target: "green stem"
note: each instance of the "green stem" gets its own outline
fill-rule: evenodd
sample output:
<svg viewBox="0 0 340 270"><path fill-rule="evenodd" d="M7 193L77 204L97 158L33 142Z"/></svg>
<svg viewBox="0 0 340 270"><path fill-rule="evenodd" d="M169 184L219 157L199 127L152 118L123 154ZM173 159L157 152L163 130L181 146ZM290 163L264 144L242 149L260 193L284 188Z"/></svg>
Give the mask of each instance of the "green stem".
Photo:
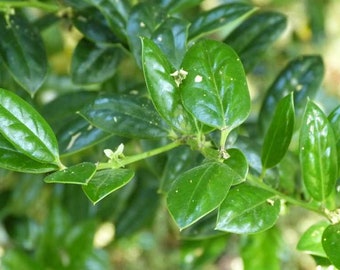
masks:
<svg viewBox="0 0 340 270"><path fill-rule="evenodd" d="M55 12L59 11L60 7L56 5L44 3L37 1L33 1L1 1L0 4L0 9L9 8L20 8L29 7L41 9L50 12Z"/></svg>
<svg viewBox="0 0 340 270"><path fill-rule="evenodd" d="M135 155L131 156L124 157L124 158L118 161L109 162L105 163L97 163L97 170L109 169L123 167L129 164L157 155L168 151L177 147L181 145L181 142L177 141L175 141L171 143L155 149Z"/></svg>
<svg viewBox="0 0 340 270"><path fill-rule="evenodd" d="M292 204L309 210L317 213L327 218L328 218L328 216L320 207L312 205L306 202L301 201L293 198L278 191L274 189L262 182L262 179L259 178L252 175L248 174L247 179L250 184L254 185L270 192L274 194L284 200Z"/></svg>

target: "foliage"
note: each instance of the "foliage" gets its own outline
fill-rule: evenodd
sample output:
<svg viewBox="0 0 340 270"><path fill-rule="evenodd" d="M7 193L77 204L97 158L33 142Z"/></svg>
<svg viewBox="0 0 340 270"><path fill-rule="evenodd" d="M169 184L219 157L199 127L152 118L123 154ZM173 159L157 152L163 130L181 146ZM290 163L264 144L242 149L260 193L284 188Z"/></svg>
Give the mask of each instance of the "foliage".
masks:
<svg viewBox="0 0 340 270"><path fill-rule="evenodd" d="M200 1L176 0L148 1L82 1L66 0L61 3L32 1L0 1L0 57L1 61L0 118L0 211L3 233L8 239L4 245L1 269L110 269L109 254L102 246L93 246L93 239L100 226L108 222L116 227L116 239L124 239L154 223L158 212L166 208L173 221L163 220L167 228L177 224L183 255L181 264L185 269L198 267L220 256L233 235L239 235L240 255L249 269L249 259L259 249L270 249L272 256L257 256L253 264L266 269L279 269L280 231L279 219L284 217L283 210L296 206L318 215L322 221L313 225L301 235L297 248L314 256L316 262L340 268L338 252L340 240L340 214L338 189L340 149L340 105L327 115L314 99L324 77L324 65L320 55L302 55L290 60L264 94L260 106L251 97L248 87L248 77L262 60L265 53L286 27L286 17L279 12L265 11L243 2L234 1L206 11L200 11ZM71 53L55 40L72 29L77 29L79 38L72 54L68 71L61 72L53 67L53 55L61 54L64 60ZM201 247L201 256L188 257L197 247Z"/></svg>

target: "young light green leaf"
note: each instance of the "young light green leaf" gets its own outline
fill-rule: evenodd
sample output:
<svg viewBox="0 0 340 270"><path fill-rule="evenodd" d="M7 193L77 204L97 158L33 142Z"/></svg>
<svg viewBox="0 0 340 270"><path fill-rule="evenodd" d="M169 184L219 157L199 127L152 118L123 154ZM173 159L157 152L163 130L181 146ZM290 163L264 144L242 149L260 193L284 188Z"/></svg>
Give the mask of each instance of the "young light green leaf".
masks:
<svg viewBox="0 0 340 270"><path fill-rule="evenodd" d="M322 235L325 229L329 224L329 223L325 221L321 221L313 225L304 232L299 241L297 245L297 249L301 251L307 252L309 254L322 257L327 257L322 245Z"/></svg>
<svg viewBox="0 0 340 270"><path fill-rule="evenodd" d="M340 105L334 109L330 114L328 117L328 119L333 129L337 143L338 162L340 164ZM340 165L339 165L338 166L338 177L340 177Z"/></svg>
<svg viewBox="0 0 340 270"><path fill-rule="evenodd" d="M281 13L270 11L263 11L265 12L260 12L253 15L248 18L231 33L224 41L227 44L235 50L240 57L246 71L250 71L260 59L266 51L269 46L280 36L286 27L287 23L286 17Z"/></svg>
<svg viewBox="0 0 340 270"><path fill-rule="evenodd" d="M99 83L104 81L113 76L116 71L117 67L119 63L123 57L124 53L123 48L119 45L99 45L85 39L82 39L78 44L72 57L71 72L72 79L75 83L80 84L84 84Z"/></svg>
<svg viewBox="0 0 340 270"><path fill-rule="evenodd" d="M211 40L202 40L191 47L185 55L182 65L183 70L187 73L185 78L180 85L180 91L185 108L195 116L200 121L207 125L220 129L224 129L231 130L245 121L250 111L250 99L245 74L239 58L232 48L220 42Z"/></svg>
<svg viewBox="0 0 340 270"><path fill-rule="evenodd" d="M294 99L295 109L298 116L301 115L307 101L307 97L312 98L314 97L322 81L324 73L324 65L321 57L317 55L309 55L305 56L301 56L291 61L281 72L268 90L261 109L259 117L259 121L263 132L267 130L269 124L272 117L273 108L275 108L277 104L283 97L287 96L290 92L294 92Z"/></svg>
<svg viewBox="0 0 340 270"><path fill-rule="evenodd" d="M231 189L229 193L219 208L216 229L222 231L241 234L256 233L266 230L273 226L278 218L280 210L280 201L275 198L275 194L259 188L245 184L241 184Z"/></svg>
<svg viewBox="0 0 340 270"><path fill-rule="evenodd" d="M151 139L156 138L163 137L168 135L168 131L158 114L154 110L148 99L130 96L107 95L98 97L94 102L80 111L80 115L81 115L94 126L112 134L126 137Z"/></svg>
<svg viewBox="0 0 340 270"><path fill-rule="evenodd" d="M172 185L167 197L167 202L168 208L172 216L181 230L191 225L218 207L227 194L231 185L237 177L233 171L225 164L217 162L209 162L194 168L184 173L177 178Z"/></svg>
<svg viewBox="0 0 340 270"><path fill-rule="evenodd" d="M55 183L72 184L87 185L87 184L96 172L96 165L92 163L88 162L84 162L64 169L53 173L45 177L44 181L47 183Z"/></svg>
<svg viewBox="0 0 340 270"><path fill-rule="evenodd" d="M41 163L49 164L48 166L54 165L62 167L59 160L58 145L54 133L48 124L40 114L28 103L13 93L4 89L0 89L0 132L13 147L20 153L31 159Z"/></svg>
<svg viewBox="0 0 340 270"><path fill-rule="evenodd" d="M45 163L41 163L35 160L29 158L24 154L20 151L19 151L4 138L0 132L0 167L8 170L29 173L46 173L46 172L58 170L58 166L53 164Z"/></svg>
<svg viewBox="0 0 340 270"><path fill-rule="evenodd" d="M146 84L150 95L156 109L166 122L177 131L184 133L192 133L194 126L192 118L185 110L182 104L178 86L185 75L186 74L184 70L176 71L174 67L169 62L160 49L154 42L146 38L142 38L142 56L143 68Z"/></svg>
<svg viewBox="0 0 340 270"><path fill-rule="evenodd" d="M87 185L82 187L87 197L95 204L116 190L127 184L134 176L134 172L129 169L112 169L104 170L96 172Z"/></svg>
<svg viewBox="0 0 340 270"><path fill-rule="evenodd" d="M261 158L262 164L264 168L269 168L274 166L279 163L287 151L293 134L294 125L295 117L294 109L293 94L291 93L281 100L278 104L268 130L264 139Z"/></svg>
<svg viewBox="0 0 340 270"><path fill-rule="evenodd" d="M336 268L340 268L340 258L339 254L340 246L340 223L336 223L338 224L333 224L328 226L324 231L322 235L322 245L328 257L331 262Z"/></svg>
<svg viewBox="0 0 340 270"><path fill-rule="evenodd" d="M307 104L300 132L300 161L303 180L307 190L311 197L318 201L324 201L331 193L335 186L335 182L337 178L338 168L336 142L333 130L325 115L317 105L310 100Z"/></svg>
<svg viewBox="0 0 340 270"><path fill-rule="evenodd" d="M246 18L257 9L247 4L243 3L228 3L230 4L221 5L211 10L201 13L192 23L189 29L189 39L196 39L204 35L206 35L218 30L223 27L229 32L230 32L235 28Z"/></svg>
<svg viewBox="0 0 340 270"><path fill-rule="evenodd" d="M39 33L31 24L20 11L17 10L15 15L10 16L9 21L6 21L5 16L1 15L0 18L0 31L2 40L0 43L0 56L13 77L19 84L33 96L40 87L45 79L47 72L47 59L43 42Z"/></svg>

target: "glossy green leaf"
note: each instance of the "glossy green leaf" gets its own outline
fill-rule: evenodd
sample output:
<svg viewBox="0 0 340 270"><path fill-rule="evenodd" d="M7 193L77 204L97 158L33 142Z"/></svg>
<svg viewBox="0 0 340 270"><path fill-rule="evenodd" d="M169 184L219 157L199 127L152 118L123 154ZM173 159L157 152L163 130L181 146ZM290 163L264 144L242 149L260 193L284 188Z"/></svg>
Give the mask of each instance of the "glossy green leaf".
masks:
<svg viewBox="0 0 340 270"><path fill-rule="evenodd" d="M316 55L308 55L304 56L301 56L289 62L285 68L281 72L268 90L265 98L263 102L259 117L259 120L263 131L266 131L272 117L273 108L275 108L280 100L292 92L294 92L294 102L296 113L301 114L305 106L308 97L313 98L319 88L323 78L324 72L324 65L321 57Z"/></svg>
<svg viewBox="0 0 340 270"><path fill-rule="evenodd" d="M325 221L321 221L313 225L304 232L299 241L297 245L297 249L301 251L307 252L309 254L322 257L327 257L322 245L322 235L325 229L329 224L329 223Z"/></svg>
<svg viewBox="0 0 340 270"><path fill-rule="evenodd" d="M281 100L278 104L275 110L274 115L271 122L268 130L265 136L263 146L261 158L262 164L264 168L269 168L274 166L279 163L287 151L292 137L293 133L295 118L293 96L293 94L291 93Z"/></svg>
<svg viewBox="0 0 340 270"><path fill-rule="evenodd" d="M0 167L8 170L29 173L43 173L51 171L58 170L58 166L53 164L46 163L42 163L32 159L28 158L25 154L18 150L5 139L0 132Z"/></svg>
<svg viewBox="0 0 340 270"><path fill-rule="evenodd" d="M113 33L110 28L105 18L97 8L91 7L80 11L75 14L72 21L76 28L88 39L94 42L107 43L112 43L116 41L117 37Z"/></svg>
<svg viewBox="0 0 340 270"><path fill-rule="evenodd" d="M236 3L221 5L213 9L199 14L197 18L193 21L189 29L189 39L196 39L201 36L206 35L218 30L223 27L227 29L230 32L236 27L248 16L256 9L250 5L243 3Z"/></svg>
<svg viewBox="0 0 340 270"><path fill-rule="evenodd" d="M182 104L180 95L175 77L171 75L176 71L161 51L159 47L150 40L146 38L142 38L143 56L142 54L143 64L143 68L145 79L149 93L156 109L158 112L168 124L176 130L185 133L190 133L193 129L193 121L190 115L185 110Z"/></svg>
<svg viewBox="0 0 340 270"><path fill-rule="evenodd" d="M222 163L214 162L209 162L194 168L184 173L177 178L172 185L167 197L167 206L172 216L181 230L191 225L218 207L224 199L227 194L232 183L236 177L234 173L228 166Z"/></svg>
<svg viewBox="0 0 340 270"><path fill-rule="evenodd" d="M162 0L161 2L161 6L169 12L170 14L178 12L183 11L188 8L191 7L195 6L204 1L202 0Z"/></svg>
<svg viewBox="0 0 340 270"><path fill-rule="evenodd" d="M108 79L114 75L119 64L124 54L123 48L119 45L99 45L85 39L82 39L78 44L72 57L71 72L72 79L75 83L80 84L84 84L99 83L104 81Z"/></svg>
<svg viewBox="0 0 340 270"><path fill-rule="evenodd" d="M140 39L142 37L150 38L157 27L163 23L166 18L164 15L163 10L156 4L145 3L141 3L134 6L131 11L127 25L127 33L129 45L136 61L138 65L142 66L142 62L144 66L144 60L141 60L142 52L142 47Z"/></svg>
<svg viewBox="0 0 340 270"><path fill-rule="evenodd" d="M97 8L102 14L105 18L112 32L123 41L127 40L126 39L126 25L129 13L131 8L129 1L121 0L112 1L110 0L84 0L88 3L91 4Z"/></svg>
<svg viewBox="0 0 340 270"><path fill-rule="evenodd" d="M333 129L334 133L337 143L338 163L340 164L340 110L340 106L338 106L332 111L328 117L328 119ZM340 166L338 164L338 177L340 177Z"/></svg>
<svg viewBox="0 0 340 270"><path fill-rule="evenodd" d="M84 192L89 199L95 204L116 190L127 184L134 176L134 172L129 169L110 169L108 170L104 170L96 172L95 174L88 183L88 184L82 187Z"/></svg>
<svg viewBox="0 0 340 270"><path fill-rule="evenodd" d="M340 223L336 223L338 224L333 224L328 226L324 231L322 235L322 245L328 257L331 262L336 268L340 268L340 258L339 254L340 246Z"/></svg>
<svg viewBox="0 0 340 270"><path fill-rule="evenodd" d="M0 43L0 56L13 77L19 84L33 96L40 87L44 81L47 73L47 59L43 42L39 33L24 16L20 11L17 11L14 16L10 16L8 23L3 15L0 16L0 31L2 40Z"/></svg>
<svg viewBox="0 0 340 270"><path fill-rule="evenodd" d="M13 93L4 89L0 89L0 132L6 139L19 153L24 155L28 158L32 159L38 162L47 164L47 166L58 166L60 165L57 141L51 128L40 114L28 103Z"/></svg>
<svg viewBox="0 0 340 270"><path fill-rule="evenodd" d="M271 11L265 11L260 13L255 14L248 18L231 33L224 41L227 44L235 50L240 57L246 71L250 71L265 53L269 46L280 36L287 26L287 19L283 14Z"/></svg>
<svg viewBox="0 0 340 270"><path fill-rule="evenodd" d="M224 159L224 164L229 166L234 172L236 177L233 182L232 185L236 185L241 183L245 181L248 173L248 163L246 158L244 154L240 150L235 148L232 148L227 150L227 151L230 156L230 157L225 160Z"/></svg>
<svg viewBox="0 0 340 270"><path fill-rule="evenodd" d="M166 57L177 70L179 70L185 53L186 52L187 38L189 23L182 19L169 17L152 33L151 38L155 43L162 51Z"/></svg>
<svg viewBox="0 0 340 270"><path fill-rule="evenodd" d="M221 129L231 130L242 123L247 118L250 111L250 99L245 74L239 58L232 48L220 42L211 40L202 40L191 47L186 54L181 67L188 73L180 85L180 91L185 108L189 111L200 121L207 125Z"/></svg>
<svg viewBox="0 0 340 270"><path fill-rule="evenodd" d="M108 139L113 136L113 135L91 125L84 119L79 116L78 117L69 121L61 128L57 134L58 141L61 155L67 155L75 153L88 148Z"/></svg>
<svg viewBox="0 0 340 270"><path fill-rule="evenodd" d="M87 185L87 184L96 172L96 165L92 163L88 162L84 162L64 169L53 173L45 177L44 181L47 183L55 183L72 184Z"/></svg>
<svg viewBox="0 0 340 270"><path fill-rule="evenodd" d="M227 196L219 208L216 229L222 231L241 234L256 233L267 230L274 225L279 216L280 208L280 201L275 198L275 194L259 188L245 184L242 184L231 189Z"/></svg>
<svg viewBox="0 0 340 270"><path fill-rule="evenodd" d="M94 126L99 128L109 133L125 137L153 139L167 136L168 132L166 128L163 124L158 114L154 110L148 99L131 96L105 95L107 96L101 96L96 99L93 104L90 104L80 111L81 115Z"/></svg>
<svg viewBox="0 0 340 270"><path fill-rule="evenodd" d="M310 100L307 104L306 109L302 123L300 133L300 162L303 180L309 194L317 201L324 201L331 193L334 190L338 172L338 167L336 142L333 130L325 115L317 105Z"/></svg>

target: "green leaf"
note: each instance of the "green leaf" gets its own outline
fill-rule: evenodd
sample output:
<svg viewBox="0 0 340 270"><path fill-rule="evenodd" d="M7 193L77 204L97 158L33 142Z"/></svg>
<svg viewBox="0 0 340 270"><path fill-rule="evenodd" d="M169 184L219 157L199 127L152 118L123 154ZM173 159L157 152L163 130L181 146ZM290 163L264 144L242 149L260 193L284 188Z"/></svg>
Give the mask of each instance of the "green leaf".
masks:
<svg viewBox="0 0 340 270"><path fill-rule="evenodd" d="M340 223L336 223L338 224L329 225L324 231L322 235L322 245L328 257L331 262L336 268L340 268L340 258L339 254L340 246Z"/></svg>
<svg viewBox="0 0 340 270"><path fill-rule="evenodd" d="M190 7L192 7L196 6L204 0L162 0L161 2L161 6L165 8L164 9L168 10L168 11L170 14L179 12L184 10Z"/></svg>
<svg viewBox="0 0 340 270"><path fill-rule="evenodd" d="M325 115L318 106L311 101L310 100L307 104L300 132L300 162L303 180L307 190L311 197L318 201L324 201L331 193L334 190L338 172L338 167L336 142L333 130Z"/></svg>
<svg viewBox="0 0 340 270"><path fill-rule="evenodd" d="M180 85L180 90L184 106L189 111L200 121L207 125L221 129L231 130L242 123L247 118L250 111L250 99L245 74L240 60L232 48L220 42L211 40L202 40L191 47L185 56L181 67L187 72L187 76Z"/></svg>
<svg viewBox="0 0 340 270"><path fill-rule="evenodd" d="M338 163L339 165L340 163L340 106L338 106L332 111L328 117L328 119L333 129L334 133L337 143L337 147ZM338 177L340 177L340 166L338 165Z"/></svg>
<svg viewBox="0 0 340 270"><path fill-rule="evenodd" d="M13 77L19 84L33 96L40 87L45 79L47 72L47 59L43 42L39 33L24 16L20 11L16 11L15 15L11 16L8 22L6 20L3 14L0 15L0 31L2 40L0 43L0 56Z"/></svg>
<svg viewBox="0 0 340 270"><path fill-rule="evenodd" d="M18 150L5 139L0 132L0 167L8 170L29 173L43 173L51 171L58 170L58 166L53 164L45 163L41 163L35 160L29 158L19 150Z"/></svg>
<svg viewBox="0 0 340 270"><path fill-rule="evenodd" d="M158 112L168 124L176 130L185 133L190 133L194 130L192 117L186 112L182 104L180 94L175 79L172 75L176 70L168 61L158 46L150 40L146 38L142 38L142 56L143 68L146 84L153 103Z"/></svg>
<svg viewBox="0 0 340 270"><path fill-rule="evenodd" d="M121 45L99 45L85 39L82 39L78 44L73 55L72 59L71 70L71 74L73 82L80 84L84 84L99 83L104 81L108 79L114 75L121 59L123 58L124 52Z"/></svg>
<svg viewBox="0 0 340 270"><path fill-rule="evenodd" d="M316 55L309 55L305 56L301 56L291 61L281 72L268 90L260 112L259 119L262 131L266 131L272 117L273 108L275 108L280 100L292 92L294 92L294 106L297 114L300 115L304 108L307 101L307 97L313 98L319 88L323 78L324 72L324 65L321 57Z"/></svg>
<svg viewBox="0 0 340 270"><path fill-rule="evenodd" d="M61 166L59 159L58 146L54 133L50 127L44 119L32 106L22 99L9 91L0 88L0 132L5 138L19 153L24 155L29 158L41 163L44 163L48 166Z"/></svg>
<svg viewBox="0 0 340 270"><path fill-rule="evenodd" d="M97 8L91 7L80 11L74 14L72 21L75 27L88 39L94 42L103 43L112 43L117 41L117 37L113 33L110 28L105 18Z"/></svg>
<svg viewBox="0 0 340 270"><path fill-rule="evenodd" d="M242 3L231 3L229 4L221 5L213 9L199 14L197 18L193 21L189 29L189 39L196 39L204 35L207 35L213 32L218 30L223 27L230 32L242 22L249 15L256 10L255 8L250 5Z"/></svg>
<svg viewBox="0 0 340 270"><path fill-rule="evenodd" d="M307 252L309 254L322 257L327 257L327 256L322 246L322 235L325 229L329 224L329 223L325 221L321 221L313 225L304 232L299 241L297 245L297 249L301 251Z"/></svg>
<svg viewBox="0 0 340 270"><path fill-rule="evenodd" d="M96 171L96 165L92 163L88 162L84 162L64 169L53 173L45 177L44 181L47 183L55 183L72 184L87 185L91 178L92 178Z"/></svg>
<svg viewBox="0 0 340 270"><path fill-rule="evenodd" d="M144 60L141 61L142 50L142 46L140 40L141 37L151 38L152 34L158 26L162 24L166 18L164 15L163 10L157 4L143 3L139 3L132 8L127 25L127 30L128 42L135 59L138 65L140 66L144 65Z"/></svg>
<svg viewBox="0 0 340 270"><path fill-rule="evenodd" d="M227 150L227 151L230 156L229 158L224 160L224 164L229 166L231 170L233 170L235 174L236 177L233 182L232 185L236 185L241 183L245 181L248 173L248 163L246 158L240 149L232 148Z"/></svg>
<svg viewBox="0 0 340 270"><path fill-rule="evenodd" d="M280 201L275 198L275 194L259 188L245 184L242 184L231 189L227 196L219 208L216 229L227 232L242 234L256 233L267 230L273 226L278 218L280 210Z"/></svg>
<svg viewBox="0 0 340 270"><path fill-rule="evenodd" d="M282 14L277 12L265 11L253 15L247 19L232 32L224 41L227 44L235 50L240 57L246 71L250 71L264 54L268 48L283 32L287 25L287 18Z"/></svg>
<svg viewBox="0 0 340 270"><path fill-rule="evenodd" d="M111 169L109 170L104 170L96 172L87 185L82 187L84 192L89 199L95 204L116 190L127 184L134 176L134 172L129 169Z"/></svg>
<svg viewBox="0 0 340 270"><path fill-rule="evenodd" d="M154 110L148 99L131 96L107 95L98 97L92 104L90 104L80 111L80 115L81 115L94 126L112 134L114 134L125 137L150 139L167 137L168 132L159 116Z"/></svg>
<svg viewBox="0 0 340 270"><path fill-rule="evenodd" d="M1 264L2 270L11 270L15 269L28 270L42 270L45 268L42 266L35 260L30 256L20 250L11 249L7 251L6 251L1 260Z"/></svg>
<svg viewBox="0 0 340 270"><path fill-rule="evenodd" d="M157 46L161 49L165 56L177 70L179 70L185 53L186 52L187 38L189 23L182 19L169 17L152 33L151 37Z"/></svg>
<svg viewBox="0 0 340 270"><path fill-rule="evenodd" d="M236 177L233 171L226 164L215 162L209 162L194 168L184 173L177 178L172 185L167 197L167 202L168 208L172 216L181 230L191 225L218 207L224 199L228 192L231 185Z"/></svg>
<svg viewBox="0 0 340 270"><path fill-rule="evenodd" d="M264 168L269 168L274 166L281 161L287 151L293 134L295 118L293 96L293 94L291 93L280 101L277 106L272 120L270 124L269 128L264 139L261 160Z"/></svg>

